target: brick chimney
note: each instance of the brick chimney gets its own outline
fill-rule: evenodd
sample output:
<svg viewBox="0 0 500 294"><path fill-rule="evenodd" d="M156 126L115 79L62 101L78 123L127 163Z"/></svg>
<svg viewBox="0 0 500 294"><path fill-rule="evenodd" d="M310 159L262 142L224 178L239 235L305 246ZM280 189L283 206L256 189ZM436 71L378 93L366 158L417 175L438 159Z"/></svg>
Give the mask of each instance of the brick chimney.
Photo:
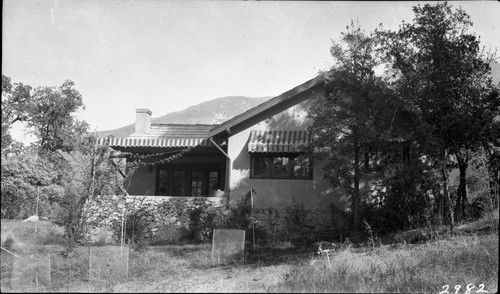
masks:
<svg viewBox="0 0 500 294"><path fill-rule="evenodd" d="M150 130L151 122L151 116L152 112L149 109L139 108L137 109L136 110L136 117L135 130L135 134L143 134Z"/></svg>

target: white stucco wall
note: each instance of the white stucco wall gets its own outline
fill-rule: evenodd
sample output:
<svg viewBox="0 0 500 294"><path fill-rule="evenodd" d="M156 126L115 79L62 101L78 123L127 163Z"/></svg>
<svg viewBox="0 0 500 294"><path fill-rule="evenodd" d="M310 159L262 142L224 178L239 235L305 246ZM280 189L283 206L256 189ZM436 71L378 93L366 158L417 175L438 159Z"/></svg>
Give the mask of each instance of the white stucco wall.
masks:
<svg viewBox="0 0 500 294"><path fill-rule="evenodd" d="M306 100L261 122L257 122L253 125L234 135L229 137L228 148L228 154L231 159L231 172L230 176L231 202L234 203L253 188L256 192L254 199L254 208L259 209L265 209L271 207L275 209L282 209L296 201L304 203L305 209L314 210L320 214L327 224L331 218L331 211L330 206L333 202L338 209L343 209L348 204L343 189L333 189L329 181L323 179L323 163L315 162L313 166L313 179L309 180L301 179L250 179L250 155L248 151L248 144L251 130L305 130L310 123L307 117L307 110L310 100Z"/></svg>

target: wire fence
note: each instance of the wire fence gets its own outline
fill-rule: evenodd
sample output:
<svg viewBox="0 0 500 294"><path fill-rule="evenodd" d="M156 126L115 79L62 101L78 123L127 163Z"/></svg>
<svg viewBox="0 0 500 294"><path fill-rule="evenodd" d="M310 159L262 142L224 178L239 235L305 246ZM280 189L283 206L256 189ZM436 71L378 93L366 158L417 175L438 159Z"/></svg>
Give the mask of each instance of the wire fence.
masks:
<svg viewBox="0 0 500 294"><path fill-rule="evenodd" d="M229 229L217 229L213 231L212 252L212 260L216 260L218 264L230 261L244 261L245 255L245 230Z"/></svg>
<svg viewBox="0 0 500 294"><path fill-rule="evenodd" d="M81 246L70 248L54 245L24 245L16 247L16 253L4 248L1 251L1 280L2 292L10 291L21 292L44 292L54 289L64 288L69 282L98 283L105 281L113 281L118 282L127 280L129 268L129 247L109 246L98 247L94 246Z"/></svg>

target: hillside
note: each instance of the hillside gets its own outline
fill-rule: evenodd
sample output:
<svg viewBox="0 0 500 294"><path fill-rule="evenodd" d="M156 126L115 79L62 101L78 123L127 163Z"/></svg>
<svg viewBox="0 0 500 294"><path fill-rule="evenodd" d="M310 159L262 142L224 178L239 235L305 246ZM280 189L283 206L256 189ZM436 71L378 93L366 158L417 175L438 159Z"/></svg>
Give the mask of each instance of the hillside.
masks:
<svg viewBox="0 0 500 294"><path fill-rule="evenodd" d="M152 117L152 123L203 124L218 124L228 120L262 103L271 98L272 97L258 97L256 98L240 96L230 96L213 99L187 108L183 110L166 114L159 117ZM134 132L134 123L120 128L98 132L99 137L104 137L111 135L117 138L126 137ZM134 115L130 114L131 120L134 120Z"/></svg>
<svg viewBox="0 0 500 294"><path fill-rule="evenodd" d="M256 97L258 98L239 96L229 96L214 99L187 108L183 110L166 114L152 119L152 123L174 123L197 124L218 124L230 119L268 100L273 97ZM127 137L134 132L134 123L120 128L98 132L98 136L103 137L111 135L117 138ZM495 62L490 63L491 73L494 83L500 83L500 64ZM130 114L131 120L135 119L132 113Z"/></svg>

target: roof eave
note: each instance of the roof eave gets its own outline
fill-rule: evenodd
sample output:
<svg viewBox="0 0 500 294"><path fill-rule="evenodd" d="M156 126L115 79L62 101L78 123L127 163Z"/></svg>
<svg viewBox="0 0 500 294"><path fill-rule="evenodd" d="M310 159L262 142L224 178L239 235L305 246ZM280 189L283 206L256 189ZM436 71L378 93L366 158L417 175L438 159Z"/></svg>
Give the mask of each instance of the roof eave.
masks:
<svg viewBox="0 0 500 294"><path fill-rule="evenodd" d="M236 125L240 124L277 105L286 101L299 94L312 88L313 87L325 82L325 78L318 76L303 83L265 102L260 104L253 108L223 123L215 127L208 132L208 136L213 137L225 133L229 136L233 135L231 128Z"/></svg>

